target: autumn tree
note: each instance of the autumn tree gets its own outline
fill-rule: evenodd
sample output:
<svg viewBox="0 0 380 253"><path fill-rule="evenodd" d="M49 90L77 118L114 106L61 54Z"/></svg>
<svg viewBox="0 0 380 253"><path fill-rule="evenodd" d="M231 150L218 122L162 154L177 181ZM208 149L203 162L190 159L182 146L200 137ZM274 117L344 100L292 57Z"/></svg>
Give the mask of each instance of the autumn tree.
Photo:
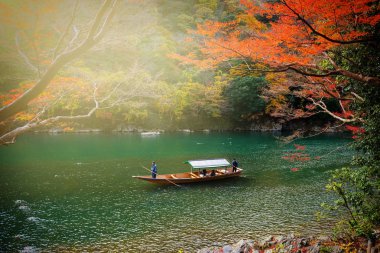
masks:
<svg viewBox="0 0 380 253"><path fill-rule="evenodd" d="M80 27L76 24L79 1L73 1L58 3L54 1L49 2L41 2L34 5L32 3L14 2L7 4L3 4L2 12L4 12L4 22L8 23L8 31L13 31L15 38L15 48L24 62L37 76L37 80L18 90L11 100L3 101L3 106L0 110L0 119L3 124L8 124L7 119L25 110L31 102L43 93L58 73L68 63L88 50L100 41L108 27L116 8L115 8L117 1L109 0L105 0L102 4L97 12L93 14L92 21L89 27ZM54 17L51 13L57 14L57 9L67 7L71 7L71 14L67 19L67 23L61 31L58 27L54 27L59 35L53 36L53 32L48 19ZM18 133L17 131L10 135L3 135L2 139L2 143L13 142ZM21 133L34 125L26 124L23 129L19 129ZM22 38L27 41L22 42ZM39 114L34 117L38 118Z"/></svg>
<svg viewBox="0 0 380 253"><path fill-rule="evenodd" d="M211 20L197 24L197 28L189 33L188 41L192 50L187 54L178 54L173 56L186 64L192 64L202 68L213 68L224 66L243 69L246 75L280 74L281 82L270 81L265 94L268 99L268 111L290 119L310 116L319 113L325 113L341 124L348 124L347 128L353 131L357 146L361 153L355 161L355 166L349 170L336 171L329 185L329 189L335 192L340 198L335 205L346 210L350 218L345 221L347 226L358 235L364 235L370 238L375 227L380 225L379 204L379 166L378 162L379 146L377 134L379 130L378 121L379 106L378 95L380 85L379 68L379 31L380 11L379 2L374 0L300 1L295 0L261 1L240 0L242 12L238 12L230 20ZM290 110L289 93L293 98L297 97L302 108L294 107Z"/></svg>
<svg viewBox="0 0 380 253"><path fill-rule="evenodd" d="M96 123L112 122L105 127L109 128L134 123L146 117L148 108L161 93L156 86L165 83L161 79L174 80L177 66L173 61L166 61L165 55L173 46L170 33L159 23L161 14L157 12L157 3L148 1L117 2L111 1L101 17L93 18L100 6L92 1L51 1L29 2L24 6L23 2L4 3L3 11L12 15L1 21L4 25L2 33L7 34L1 42L0 55L0 64L9 70L1 76L3 84L0 100L5 110L24 94L29 94L29 90L40 83L49 72L52 77L45 89L23 107L22 111L2 121L1 130L3 136L2 143L11 143L18 134L40 127L46 126L52 128ZM70 53L70 58L65 57L66 65L57 65L58 58ZM88 36L92 28L98 29L92 38ZM99 19L98 28L94 28L94 21ZM71 52L76 49L77 55Z"/></svg>
<svg viewBox="0 0 380 253"><path fill-rule="evenodd" d="M360 72L349 71L334 61L335 56L340 54L340 49L360 44L369 44L376 47L378 36L374 28L379 20L379 9L377 1L319 1L301 2L291 1L263 2L240 1L246 11L237 15L235 19L227 22L209 21L198 25L197 30L192 32L192 41L197 43L198 47L197 52L191 52L187 55L177 55L183 62L195 64L203 68L211 68L227 62L233 64L238 59L244 62L247 72L286 72L291 81L286 85L291 86L303 85L307 87L297 94L308 100L316 108L329 114L340 121L349 122L360 120L360 116L352 114L344 102L362 99L354 90L344 93L340 92L345 86L347 78L361 82L367 86L380 84L379 76L366 75ZM341 101L341 111L344 115L337 114L329 110L323 100L327 98L333 98Z"/></svg>
<svg viewBox="0 0 380 253"><path fill-rule="evenodd" d="M114 12L116 1L110 1L106 0L103 4L94 19L85 39L74 46L69 42L64 48L62 44L71 28L72 24L72 19L75 17L76 7L74 7L73 16L69 21L68 25L57 42L56 48L53 53L52 63L47 66L45 72L36 84L21 95L14 101L0 109L0 120L4 120L24 109L30 101L38 96L47 86L52 79L64 65L99 42L105 31L105 27L107 27ZM77 35L75 34L72 40L75 40ZM17 34L16 36L16 43L17 41Z"/></svg>

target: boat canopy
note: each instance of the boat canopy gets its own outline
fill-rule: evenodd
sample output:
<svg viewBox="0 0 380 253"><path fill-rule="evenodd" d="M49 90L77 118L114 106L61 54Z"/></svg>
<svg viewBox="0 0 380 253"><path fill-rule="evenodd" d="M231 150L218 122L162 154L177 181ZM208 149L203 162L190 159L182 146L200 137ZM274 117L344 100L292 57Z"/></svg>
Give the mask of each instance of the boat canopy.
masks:
<svg viewBox="0 0 380 253"><path fill-rule="evenodd" d="M190 164L192 168L200 169L207 168L223 167L227 167L231 165L230 164L226 159L213 159L211 160L190 160L186 162L186 163Z"/></svg>

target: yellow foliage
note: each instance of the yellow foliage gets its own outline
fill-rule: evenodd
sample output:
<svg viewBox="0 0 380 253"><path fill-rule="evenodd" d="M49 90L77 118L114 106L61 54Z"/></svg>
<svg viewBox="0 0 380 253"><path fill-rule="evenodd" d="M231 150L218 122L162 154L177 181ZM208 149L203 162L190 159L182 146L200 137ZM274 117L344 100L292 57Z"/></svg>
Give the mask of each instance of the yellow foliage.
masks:
<svg viewBox="0 0 380 253"><path fill-rule="evenodd" d="M266 107L266 110L265 110L268 114L282 109L287 102L286 97L282 95L279 95L275 98L270 100L270 101Z"/></svg>
<svg viewBox="0 0 380 253"><path fill-rule="evenodd" d="M16 113L15 119L19 121L23 121L24 122L32 120L35 116L35 114L25 112L21 112L17 114Z"/></svg>
<svg viewBox="0 0 380 253"><path fill-rule="evenodd" d="M131 123L136 121L143 120L147 119L149 113L148 112L146 109L142 110L138 110L133 108L129 110L128 111L128 112L123 114L126 121Z"/></svg>
<svg viewBox="0 0 380 253"><path fill-rule="evenodd" d="M246 64L239 64L239 65L231 67L229 74L232 76L238 76L236 77L252 75L252 71L250 70Z"/></svg>
<svg viewBox="0 0 380 253"><path fill-rule="evenodd" d="M243 13L238 16L238 20L239 22L243 22L247 24L247 26L253 30L258 30L262 31L266 29L266 27L263 23L259 21L252 15L246 14L248 13Z"/></svg>

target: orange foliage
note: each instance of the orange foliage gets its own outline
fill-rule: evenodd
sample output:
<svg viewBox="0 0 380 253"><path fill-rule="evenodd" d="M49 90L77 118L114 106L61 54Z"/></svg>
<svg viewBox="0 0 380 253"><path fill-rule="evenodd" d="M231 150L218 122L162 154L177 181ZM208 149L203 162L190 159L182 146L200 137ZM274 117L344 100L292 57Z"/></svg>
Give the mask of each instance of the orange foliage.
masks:
<svg viewBox="0 0 380 253"><path fill-rule="evenodd" d="M32 64L40 69L38 71L44 71L42 70L51 64L51 50L56 44L60 36L55 29L59 30L64 29L60 27L66 24L62 23L56 24L51 21L56 19L57 11L61 8L64 3L58 0L40 1L33 1L13 0L11 1L3 1L0 4L0 21L2 25L2 35L6 35L2 41L0 41L0 46L9 47L10 39L14 43L16 37L17 39L17 46L29 59ZM16 51L16 45L14 45L11 51Z"/></svg>
<svg viewBox="0 0 380 253"><path fill-rule="evenodd" d="M33 86L35 84L32 82L30 83L28 83L20 84L20 87L9 90L7 94L3 95L5 94L0 95L0 102L2 106L5 106L11 103L21 95L27 90Z"/></svg>
<svg viewBox="0 0 380 253"><path fill-rule="evenodd" d="M56 76L51 82L47 90L43 92L28 105L28 110L17 114L13 119L20 121L31 121L36 115L39 112L46 106L52 106L55 102L60 101L60 108L66 110L70 110L73 108L77 108L78 103L85 103L92 100L93 87L85 80L75 77ZM0 102L1 106L6 106L12 102L33 86L36 82L26 82L19 85L19 87L12 89L5 93L0 95Z"/></svg>
<svg viewBox="0 0 380 253"><path fill-rule="evenodd" d="M33 113L21 112L15 115L15 119L19 121L28 121L32 120L35 116L35 114Z"/></svg>
<svg viewBox="0 0 380 253"><path fill-rule="evenodd" d="M316 71L322 68L319 64L322 59L326 59L325 53L343 44L348 44L364 40L372 35L371 30L366 28L375 26L380 20L379 5L373 0L302 0L285 0L268 2L249 0L240 0L241 4L245 8L245 12L239 14L235 20L226 22L210 21L197 25L197 29L190 32L193 50L186 55L170 55L185 64L192 64L202 68L214 68L219 64L232 59L242 59L247 60L251 63L261 63L264 68L279 69L290 65L299 69L312 69ZM344 81L337 83L336 79L328 77L303 77L291 82L272 82L269 86L269 91L267 95L270 101L267 110L274 115L280 115L287 110L287 102L277 98L289 92L289 87L299 84L303 88L292 93L305 99L310 98L317 100L341 97L337 85L343 85ZM353 113L349 109L349 100L341 102L341 114L336 116L347 118L353 117ZM293 117L302 117L317 107L310 104L306 111L292 111ZM254 17L258 15L271 20L269 25L260 22ZM286 76L294 79L294 74Z"/></svg>

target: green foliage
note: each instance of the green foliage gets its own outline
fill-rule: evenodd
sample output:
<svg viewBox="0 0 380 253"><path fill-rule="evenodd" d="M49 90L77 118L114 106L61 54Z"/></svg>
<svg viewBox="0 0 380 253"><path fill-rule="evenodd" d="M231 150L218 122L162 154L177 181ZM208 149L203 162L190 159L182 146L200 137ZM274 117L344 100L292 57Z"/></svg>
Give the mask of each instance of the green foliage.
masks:
<svg viewBox="0 0 380 253"><path fill-rule="evenodd" d="M176 126L177 128L183 126L187 128L211 128L209 127L216 124L211 123L219 119L223 116L223 106L225 102L225 99L222 94L224 87L228 85L229 78L226 74L218 73L213 76L207 76L207 78L201 78L198 73L192 73L188 71L183 71L183 81L176 84L175 86L167 84L165 86L161 86L163 94L157 102L157 110L161 119L166 121L167 126ZM206 81L207 79L207 85L199 81L195 81L194 79Z"/></svg>
<svg viewBox="0 0 380 253"><path fill-rule="evenodd" d="M346 83L345 92L354 92L364 99L357 100L352 104L352 108L362 117L362 121L357 123L352 126L355 141L352 145L359 151L353 162L352 167L336 170L332 175L327 186L328 190L335 193L339 197L333 205L327 206L332 210L345 210L349 217L338 222L339 231L349 236L361 235L372 239L374 229L380 227L380 93L379 88L370 84L365 84L349 79L342 79L341 81ZM335 60L346 69L356 72L374 76L378 75L380 67L379 63L380 57L379 45L360 45L353 47L347 47L339 51L335 52Z"/></svg>
<svg viewBox="0 0 380 253"><path fill-rule="evenodd" d="M321 246L319 250L321 250L318 252L324 253L328 253L333 252L333 249L331 247L327 246Z"/></svg>
<svg viewBox="0 0 380 253"><path fill-rule="evenodd" d="M379 209L380 209L380 198L374 198L374 193L379 190L376 180L372 179L367 167L361 167L359 168L343 168L333 172L326 189L337 194L340 198L334 201L334 205L329 209L333 210L335 208L339 207L345 210L348 215L344 222L348 224L356 235L362 236L371 237L373 230L379 225L380 217Z"/></svg>
<svg viewBox="0 0 380 253"><path fill-rule="evenodd" d="M229 108L229 112L232 118L238 121L245 120L249 120L249 117L255 114L264 112L266 106L265 102L261 97L261 92L263 88L267 85L266 80L262 77L258 77L246 76L244 77L239 77L233 80L228 87L224 90L224 96L226 97Z"/></svg>
<svg viewBox="0 0 380 253"><path fill-rule="evenodd" d="M195 22L193 17L189 15L181 13L177 17L177 27L183 31L185 32L185 31L194 27Z"/></svg>
<svg viewBox="0 0 380 253"><path fill-rule="evenodd" d="M145 121L146 120L148 116L148 111L145 109L141 109L137 107L137 109L131 106L132 107L129 107L128 111L127 111L123 113L124 117L126 123L133 125L138 125ZM136 110L139 109L141 110Z"/></svg>

